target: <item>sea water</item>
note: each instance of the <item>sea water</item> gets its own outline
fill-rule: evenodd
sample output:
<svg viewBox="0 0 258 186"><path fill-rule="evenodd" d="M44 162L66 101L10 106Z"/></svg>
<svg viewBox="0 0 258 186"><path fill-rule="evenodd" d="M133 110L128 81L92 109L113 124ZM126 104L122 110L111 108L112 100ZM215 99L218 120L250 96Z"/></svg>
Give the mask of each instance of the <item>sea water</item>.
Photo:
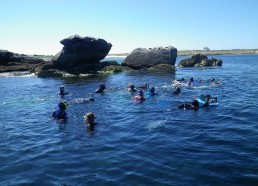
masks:
<svg viewBox="0 0 258 186"><path fill-rule="evenodd" d="M92 78L38 78L31 74L0 74L0 185L127 185L258 185L258 109L257 105L258 85L258 55L236 55L234 56L212 56L223 60L223 67L181 68L177 68L175 73L166 74L142 72L122 73ZM195 96L202 94L210 94L218 98L219 105L206 109L202 108L197 111L177 109L179 105L185 102L191 102ZM147 83L155 87L158 95L152 97L144 89L145 102L139 103L132 100L133 94L128 93L126 87L129 82L134 83L136 87L143 83ZM203 79L203 84L197 84L192 87L181 86L181 95L173 95L172 81L183 77L188 80L190 77ZM51 118L52 112L57 109L58 102L64 99L69 103L67 111L69 117L67 122L58 122ZM88 132L82 118L88 112L95 112L97 125L94 132ZM64 85L66 91L70 93L61 99L57 94L60 85ZM77 103L78 98L85 98L90 97L94 94L95 102ZM92 93L104 82L107 87L104 94ZM218 86L210 85L209 80L214 77L222 84ZM181 60L186 57L178 57L177 62Z"/></svg>

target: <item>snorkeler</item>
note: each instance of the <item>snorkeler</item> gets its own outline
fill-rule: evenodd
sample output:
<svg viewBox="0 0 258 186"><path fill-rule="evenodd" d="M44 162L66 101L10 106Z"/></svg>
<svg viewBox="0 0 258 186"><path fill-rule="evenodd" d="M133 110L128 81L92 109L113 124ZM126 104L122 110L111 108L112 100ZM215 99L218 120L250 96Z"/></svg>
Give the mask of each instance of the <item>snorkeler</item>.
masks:
<svg viewBox="0 0 258 186"><path fill-rule="evenodd" d="M193 102L191 103L185 103L179 106L178 107L178 108L182 109L186 110L184 109L189 109L198 110L199 108L199 102L197 100L193 100Z"/></svg>
<svg viewBox="0 0 258 186"><path fill-rule="evenodd" d="M153 96L158 94L155 92L155 87L151 87L150 89L149 87L150 95Z"/></svg>
<svg viewBox="0 0 258 186"><path fill-rule="evenodd" d="M84 117L84 122L87 126L87 128L89 131L93 131L95 129L95 125L98 124L94 122L94 119L96 119L96 116L91 112L92 113L87 113Z"/></svg>
<svg viewBox="0 0 258 186"><path fill-rule="evenodd" d="M91 97L87 98L77 98L73 99L73 103L84 103L91 102L95 100L93 95L92 93Z"/></svg>
<svg viewBox="0 0 258 186"><path fill-rule="evenodd" d="M192 76L187 83L187 87L188 86L192 87L194 82L194 80Z"/></svg>
<svg viewBox="0 0 258 186"><path fill-rule="evenodd" d="M185 80L186 79L182 78L175 81L181 82L184 82Z"/></svg>
<svg viewBox="0 0 258 186"><path fill-rule="evenodd" d="M211 83L214 82L215 82L215 78L213 77L210 81Z"/></svg>
<svg viewBox="0 0 258 186"><path fill-rule="evenodd" d="M181 89L180 88L176 86L175 89L175 91L173 93L177 95L181 93Z"/></svg>
<svg viewBox="0 0 258 186"><path fill-rule="evenodd" d="M128 91L131 92L136 92L137 90L135 88L134 84L129 83L131 84L128 85Z"/></svg>
<svg viewBox="0 0 258 186"><path fill-rule="evenodd" d="M59 91L58 95L60 95L62 97L67 94L70 94L66 92L65 93L65 89L64 86L60 86L59 89Z"/></svg>
<svg viewBox="0 0 258 186"><path fill-rule="evenodd" d="M101 84L99 88L94 92L97 93L104 93L105 87L106 89L105 84Z"/></svg>
<svg viewBox="0 0 258 186"><path fill-rule="evenodd" d="M52 114L52 118L59 120L61 119L65 120L63 119L67 119L67 114L65 110L67 109L68 105L65 101L62 101L58 104L59 110L54 111Z"/></svg>
<svg viewBox="0 0 258 186"><path fill-rule="evenodd" d="M140 101L144 101L147 99L144 98L143 91L141 90L139 91L137 96L133 97L134 100Z"/></svg>
<svg viewBox="0 0 258 186"><path fill-rule="evenodd" d="M147 89L148 88L148 84L146 83L142 83L142 85L136 88L143 89Z"/></svg>

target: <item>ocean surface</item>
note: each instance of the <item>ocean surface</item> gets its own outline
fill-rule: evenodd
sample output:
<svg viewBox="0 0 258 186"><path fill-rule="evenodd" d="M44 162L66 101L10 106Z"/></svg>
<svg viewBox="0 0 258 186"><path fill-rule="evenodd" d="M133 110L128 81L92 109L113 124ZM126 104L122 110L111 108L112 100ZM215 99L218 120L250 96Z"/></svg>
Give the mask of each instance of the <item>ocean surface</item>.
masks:
<svg viewBox="0 0 258 186"><path fill-rule="evenodd" d="M258 108L257 100L258 92L258 55L233 55L231 56L212 56L223 60L223 67L185 68L177 68L175 73L167 74L141 72L123 73L92 78L37 78L33 74L21 73L6 73L0 74L0 185L178 185L198 185L241 186L258 185ZM197 111L177 109L179 105L185 102L191 102L195 96L202 94L210 94L218 98L219 104L208 109L202 108ZM131 99L133 95L127 92L126 86L131 82L137 87L144 82L156 87L158 95L151 96L144 90L146 101L142 103L136 102ZM172 81L183 77L188 80L190 77L203 79L203 83L196 83L193 87L181 86L182 93L178 95L173 95ZM57 104L64 98L69 104L67 111L69 117L67 122L54 121L51 117L52 112L57 109ZM88 132L82 118L88 112L95 112L97 125L94 132ZM79 103L78 98L88 98L102 83L106 84L105 94L94 94L95 102ZM60 85L64 85L66 92L71 93L62 98L57 95ZM214 77L222 84L215 86L210 84L209 80ZM177 62L185 57L178 57Z"/></svg>

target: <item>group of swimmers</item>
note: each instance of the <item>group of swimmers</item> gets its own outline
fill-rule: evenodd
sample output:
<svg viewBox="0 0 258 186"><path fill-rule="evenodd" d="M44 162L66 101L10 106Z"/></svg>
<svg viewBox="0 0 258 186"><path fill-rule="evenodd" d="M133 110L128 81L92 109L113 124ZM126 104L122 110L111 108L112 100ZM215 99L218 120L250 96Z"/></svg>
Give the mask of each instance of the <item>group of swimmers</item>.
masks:
<svg viewBox="0 0 258 186"><path fill-rule="evenodd" d="M67 106L68 108L68 103L65 101L60 101L58 105L58 108L60 108L52 113L52 118L56 119L57 120L66 120L68 117L66 112ZM93 131L95 127L96 123L94 121L96 118L96 116L91 112L87 113L86 113L84 117L84 122L87 127L88 130ZM69 93L65 92L64 86L60 86L58 95L62 98ZM105 84L101 84L99 88L94 92L96 93L104 93L105 87L106 89ZM85 102L94 101L93 94L91 98L82 98L84 99L83 101Z"/></svg>
<svg viewBox="0 0 258 186"><path fill-rule="evenodd" d="M198 78L195 80L194 79L192 76L187 82L185 79L185 78L178 79L172 82L175 84L185 84L190 87L191 87L196 84L204 83L204 81ZM214 77L209 81L210 85L221 85L221 82L220 81L216 81L216 80Z"/></svg>
<svg viewBox="0 0 258 186"><path fill-rule="evenodd" d="M150 87L147 83L144 83L136 88L134 84L133 83L129 83L127 87L128 92L133 93L138 92L137 96L132 97L133 100L141 102L146 100L144 96L143 90L148 91L151 96L159 95L155 92L155 88L154 86ZM178 108L183 109L190 109L197 110L202 107L209 107L209 103L214 100L217 101L217 98L212 100L210 95L202 95L200 99L204 100L205 102L201 107L199 103L195 98L191 103L184 103L178 106ZM57 105L59 109L53 112L52 115L53 118L59 120L66 120L67 118L67 114L65 110L67 109L68 105L69 104L65 101L59 101L61 102ZM89 130L93 131L96 124L93 120L97 117L91 112L85 114L84 118L84 122ZM65 92L64 86L60 86L58 96L59 94L61 98L70 93ZM101 84L97 90L96 89L95 93L103 93L106 88L105 84ZM81 98L80 102L87 102L94 101L94 98L92 94L92 97L88 98ZM176 85L173 93L177 95L181 93L181 90L179 86L180 85ZM181 82L185 82L185 78L181 78L181 79L175 81ZM187 83L193 83L194 79L192 78L191 77ZM215 78L214 77L211 81L211 82L215 82ZM198 79L198 83L203 81Z"/></svg>

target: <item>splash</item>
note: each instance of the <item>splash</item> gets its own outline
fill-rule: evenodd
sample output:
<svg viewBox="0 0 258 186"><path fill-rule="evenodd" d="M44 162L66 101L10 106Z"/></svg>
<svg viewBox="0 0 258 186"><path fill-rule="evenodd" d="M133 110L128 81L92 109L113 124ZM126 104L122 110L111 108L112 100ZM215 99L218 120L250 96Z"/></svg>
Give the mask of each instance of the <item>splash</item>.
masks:
<svg viewBox="0 0 258 186"><path fill-rule="evenodd" d="M0 77L8 77L6 78L15 77L36 77L35 73L31 73L28 71L23 71L21 72L8 72L0 73Z"/></svg>

